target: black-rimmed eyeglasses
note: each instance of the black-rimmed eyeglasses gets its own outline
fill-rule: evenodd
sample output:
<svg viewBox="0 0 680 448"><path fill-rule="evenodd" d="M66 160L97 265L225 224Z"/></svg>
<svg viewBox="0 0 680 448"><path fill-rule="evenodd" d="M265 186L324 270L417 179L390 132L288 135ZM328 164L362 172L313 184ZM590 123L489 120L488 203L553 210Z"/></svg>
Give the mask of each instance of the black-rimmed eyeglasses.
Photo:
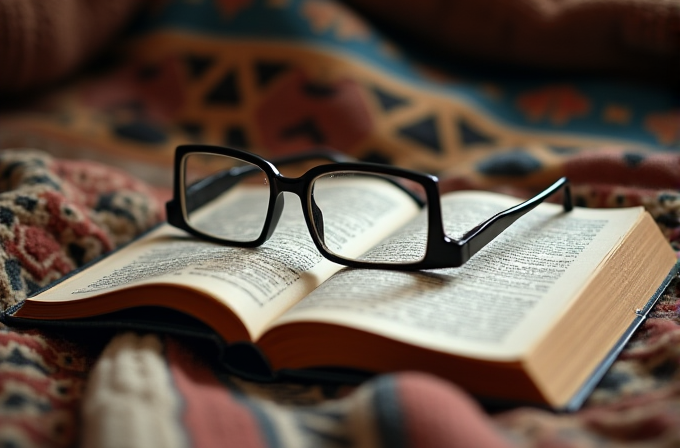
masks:
<svg viewBox="0 0 680 448"><path fill-rule="evenodd" d="M564 187L563 204L564 211L571 211L572 205L568 179L562 178L533 198L492 216L457 238L449 237L444 230L438 180L435 176L386 165L351 161L346 156L333 152L317 152L284 158L272 163L255 154L234 149L203 145L182 145L177 148L175 157L173 199L167 203L168 223L205 240L240 247L258 247L269 239L280 221L284 208L284 192L293 193L300 198L305 223L315 245L324 257L342 265L359 268L417 270L460 266L517 220ZM300 165L320 158L323 162L293 177L283 176L278 169Z"/></svg>

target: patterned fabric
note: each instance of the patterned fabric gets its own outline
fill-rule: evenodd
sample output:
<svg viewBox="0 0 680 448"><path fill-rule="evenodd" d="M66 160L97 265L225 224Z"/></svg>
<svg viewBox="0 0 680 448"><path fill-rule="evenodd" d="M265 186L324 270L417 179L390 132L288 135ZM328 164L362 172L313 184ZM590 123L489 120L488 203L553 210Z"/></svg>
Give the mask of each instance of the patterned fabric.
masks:
<svg viewBox="0 0 680 448"><path fill-rule="evenodd" d="M159 194L142 182L112 168L86 161L64 161L55 159L40 150L0 151L0 309L5 309L23 299L29 294L131 239L158 222L163 217ZM96 353L104 341L92 336L74 338L30 330L11 330L0 324L0 446L72 446L77 437L82 392Z"/></svg>
<svg viewBox="0 0 680 448"><path fill-rule="evenodd" d="M158 2L132 26L126 43L79 83L40 98L35 105L3 115L0 130L0 147L38 147L67 157L96 156L159 185L169 186L173 148L189 141L236 146L266 155L290 153L320 146L332 146L365 160L382 161L449 175L473 175L476 186L515 182L545 185L575 152L652 152L680 148L680 109L677 98L661 87L583 77L575 81L526 73L498 72L453 61L434 65L421 48L413 48L405 38L379 33L356 14L336 2L321 0L202 2L176 0Z"/></svg>
<svg viewBox="0 0 680 448"><path fill-rule="evenodd" d="M74 343L63 338L35 331L16 331L0 326L0 440L4 446L27 447L65 447L72 446L78 437L80 408L82 393L93 359L82 342Z"/></svg>
<svg viewBox="0 0 680 448"><path fill-rule="evenodd" d="M23 299L29 294L131 239L157 222L162 216L162 209L153 191L143 183L124 174L90 162L58 161L39 151L20 150L0 152L0 236L2 243L0 285L3 309Z"/></svg>
<svg viewBox="0 0 680 448"><path fill-rule="evenodd" d="M318 385L280 384L266 385L251 383L227 375L186 341L160 335L123 333L112 338L88 332L57 333L0 328L0 440L7 446L72 446L76 441L86 446L253 446L329 447L346 446L485 446L614 446L627 441L662 447L676 446L680 438L678 406L680 284L675 280L647 322L602 381L583 410L571 415L559 415L526 407L489 416L456 386L421 373L407 372L377 377L358 388ZM5 182L1 196L5 249L30 231L42 236L35 240L48 250L38 257L36 251L6 252L3 271L19 273L4 280L3 306L14 303L32 289L63 273L53 267L66 265L65 272L151 226L160 218L158 197L143 184L114 169L91 162L58 160L38 151L21 150L0 152L0 177ZM605 187L580 182L577 196L584 205L644 204L677 248L680 194L627 187ZM611 158L608 166L615 169L620 160ZM637 174L630 166L628 175Z"/></svg>
<svg viewBox="0 0 680 448"><path fill-rule="evenodd" d="M4 309L37 289L123 243L160 221L174 147L179 143L198 142L236 146L268 156L291 153L329 145L365 160L382 161L439 174L445 189L489 189L526 197L561 175L570 176L578 205L594 207L645 206L677 252L680 246L680 101L666 89L594 78L537 77L529 73L498 73L457 62L433 65L424 52L399 36L385 35L338 2L318 0L207 1L157 0L130 28L127 39L80 79L0 114L0 302ZM652 314L604 378L582 411L566 416L527 407L490 414L454 385L416 371L380 376L356 388L323 385L253 384L225 374L212 358L186 340L155 334L96 334L89 332L0 328L0 446L109 446L366 447L455 446L612 447L626 445L669 447L680 444L679 389L680 287L676 279Z"/></svg>

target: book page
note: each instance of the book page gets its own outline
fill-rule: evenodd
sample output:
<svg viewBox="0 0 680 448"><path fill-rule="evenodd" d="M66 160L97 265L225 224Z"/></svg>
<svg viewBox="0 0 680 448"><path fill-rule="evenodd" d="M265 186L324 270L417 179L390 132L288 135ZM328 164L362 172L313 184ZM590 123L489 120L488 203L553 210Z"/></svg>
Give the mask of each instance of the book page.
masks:
<svg viewBox="0 0 680 448"><path fill-rule="evenodd" d="M166 224L141 239L82 272L29 300L50 302L76 300L137 285L153 284L190 285L220 299L241 318L254 339L260 334L265 325L342 267L323 258L309 235L298 198L287 194L284 210L275 232L267 242L256 248L238 248L202 241ZM341 215L334 222L342 222L345 227L336 234L326 232L325 241L334 247L348 247L359 254L373 246L384 237L417 214L419 209L416 203L397 189L384 188L382 183L346 181L340 187L323 195L332 205L324 210L328 219L333 219L333 214ZM268 194L263 188L247 187L235 189L203 213L201 218L218 223L231 223L243 233L252 232L257 236L263 225L256 218L259 213L249 213L249 207L258 202L257 195ZM358 196L362 202L375 205L361 210L353 210Z"/></svg>
<svg viewBox="0 0 680 448"><path fill-rule="evenodd" d="M578 209L566 213L556 204L543 204L520 219L461 267L416 272L380 271L345 269L336 274L277 321L276 325L302 321L327 322L353 327L440 351L493 359L514 359L531 346L569 304L591 274L637 219L642 208L608 210ZM459 237L484 219L519 202L504 196L478 192L450 194L443 201L445 228L449 235ZM415 233L425 230L424 216L420 216L389 240L401 239L401 244L377 247L376 251L388 251L403 247Z"/></svg>

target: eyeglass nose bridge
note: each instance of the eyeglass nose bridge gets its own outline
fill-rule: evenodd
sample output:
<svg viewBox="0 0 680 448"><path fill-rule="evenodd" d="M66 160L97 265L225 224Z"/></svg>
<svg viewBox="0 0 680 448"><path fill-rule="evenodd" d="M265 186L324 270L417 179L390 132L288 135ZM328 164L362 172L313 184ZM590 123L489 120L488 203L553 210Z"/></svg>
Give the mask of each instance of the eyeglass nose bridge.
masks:
<svg viewBox="0 0 680 448"><path fill-rule="evenodd" d="M303 177L295 178L287 177L277 172L271 181L275 187L278 200L282 193L287 192L295 194L302 200L304 200L306 190L305 185L305 181Z"/></svg>
<svg viewBox="0 0 680 448"><path fill-rule="evenodd" d="M304 208L305 204L306 194L305 182L303 178L292 178L286 177L276 172L273 176L269 175L272 186L273 201L272 204L272 213L267 228L265 240L268 240L272 235L281 217L285 205L285 201L283 193L288 192L298 196Z"/></svg>

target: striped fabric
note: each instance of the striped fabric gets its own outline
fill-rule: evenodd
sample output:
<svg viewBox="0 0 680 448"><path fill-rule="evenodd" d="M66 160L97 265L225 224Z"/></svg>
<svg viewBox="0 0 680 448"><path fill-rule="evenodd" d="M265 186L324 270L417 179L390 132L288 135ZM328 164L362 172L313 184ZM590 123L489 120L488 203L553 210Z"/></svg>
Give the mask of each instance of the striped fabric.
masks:
<svg viewBox="0 0 680 448"><path fill-rule="evenodd" d="M114 338L100 356L91 372L83 402L84 445L103 448L164 446L169 447L311 447L384 446L393 447L482 446L492 448L510 446L506 439L474 402L455 386L421 373L404 373L379 377L342 397L327 398L327 392L313 386L277 385L276 390L217 376L202 360L192 356L190 348L170 338L126 333Z"/></svg>

